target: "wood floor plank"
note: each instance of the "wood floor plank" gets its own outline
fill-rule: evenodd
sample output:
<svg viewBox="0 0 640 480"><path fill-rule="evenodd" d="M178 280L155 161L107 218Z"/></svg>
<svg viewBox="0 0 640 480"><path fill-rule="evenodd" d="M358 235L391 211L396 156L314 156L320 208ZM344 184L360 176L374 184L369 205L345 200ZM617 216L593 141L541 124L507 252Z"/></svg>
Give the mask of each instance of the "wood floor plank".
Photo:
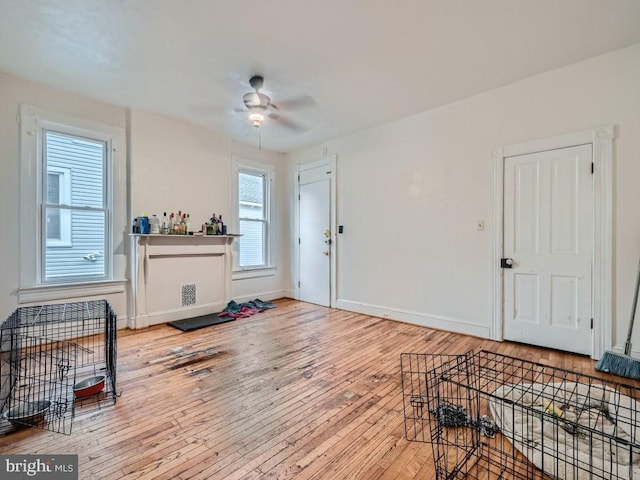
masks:
<svg viewBox="0 0 640 480"><path fill-rule="evenodd" d="M118 331L118 399L115 406L75 417L71 436L27 428L0 438L0 453L78 453L81 479L175 479L188 480L319 479L406 480L435 478L431 444L406 441L404 437L403 403L399 357L404 352L459 354L471 350L485 349L594 375L594 362L585 357L505 342L499 343L284 299L276 301L277 307L248 318L186 333L163 324L139 331Z"/></svg>

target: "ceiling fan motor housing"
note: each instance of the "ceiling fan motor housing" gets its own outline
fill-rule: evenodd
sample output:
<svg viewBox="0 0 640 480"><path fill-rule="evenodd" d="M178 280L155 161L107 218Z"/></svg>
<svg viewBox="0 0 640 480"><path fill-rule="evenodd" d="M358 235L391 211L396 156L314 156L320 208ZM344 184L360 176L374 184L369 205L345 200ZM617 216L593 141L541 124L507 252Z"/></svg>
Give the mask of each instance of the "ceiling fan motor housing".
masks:
<svg viewBox="0 0 640 480"><path fill-rule="evenodd" d="M244 103L246 107L250 110L255 108L264 111L269 107L271 103L271 99L267 95L257 92L249 92L243 96Z"/></svg>

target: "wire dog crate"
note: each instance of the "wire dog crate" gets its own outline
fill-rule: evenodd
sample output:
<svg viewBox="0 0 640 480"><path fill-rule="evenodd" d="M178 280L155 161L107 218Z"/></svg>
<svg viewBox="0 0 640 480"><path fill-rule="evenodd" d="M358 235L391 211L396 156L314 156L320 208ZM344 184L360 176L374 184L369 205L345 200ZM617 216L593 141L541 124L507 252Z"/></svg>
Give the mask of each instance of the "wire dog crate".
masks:
<svg viewBox="0 0 640 480"><path fill-rule="evenodd" d="M640 480L640 388L487 351L457 355L422 354L406 353L401 355L401 367L406 440L432 444L436 479L516 479L520 480L579 479Z"/></svg>
<svg viewBox="0 0 640 480"><path fill-rule="evenodd" d="M70 434L73 416L114 404L116 400L116 316L107 301L88 301L84 302L17 308L0 326L0 408L3 413L0 423L0 433L7 433L21 426L33 426L61 433Z"/></svg>

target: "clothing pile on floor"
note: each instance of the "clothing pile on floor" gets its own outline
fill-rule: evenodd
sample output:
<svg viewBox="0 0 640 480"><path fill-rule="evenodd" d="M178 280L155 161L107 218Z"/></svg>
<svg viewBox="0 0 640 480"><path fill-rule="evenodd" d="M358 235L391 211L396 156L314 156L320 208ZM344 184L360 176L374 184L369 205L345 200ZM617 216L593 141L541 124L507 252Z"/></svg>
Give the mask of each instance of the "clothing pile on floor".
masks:
<svg viewBox="0 0 640 480"><path fill-rule="evenodd" d="M275 304L268 301L266 302L259 299L256 299L252 301L242 303L238 303L234 301L230 301L222 312L217 316L222 317L245 318L268 309L276 308Z"/></svg>

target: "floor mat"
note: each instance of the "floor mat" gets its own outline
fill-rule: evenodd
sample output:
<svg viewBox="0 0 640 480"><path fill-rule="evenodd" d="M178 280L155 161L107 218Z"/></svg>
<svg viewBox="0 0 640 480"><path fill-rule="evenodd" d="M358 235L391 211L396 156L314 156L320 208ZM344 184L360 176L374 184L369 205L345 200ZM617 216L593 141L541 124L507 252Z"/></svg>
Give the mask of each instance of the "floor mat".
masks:
<svg viewBox="0 0 640 480"><path fill-rule="evenodd" d="M170 322L167 324L182 331L186 332L231 321L236 319L232 317L219 317L218 314L211 314Z"/></svg>

